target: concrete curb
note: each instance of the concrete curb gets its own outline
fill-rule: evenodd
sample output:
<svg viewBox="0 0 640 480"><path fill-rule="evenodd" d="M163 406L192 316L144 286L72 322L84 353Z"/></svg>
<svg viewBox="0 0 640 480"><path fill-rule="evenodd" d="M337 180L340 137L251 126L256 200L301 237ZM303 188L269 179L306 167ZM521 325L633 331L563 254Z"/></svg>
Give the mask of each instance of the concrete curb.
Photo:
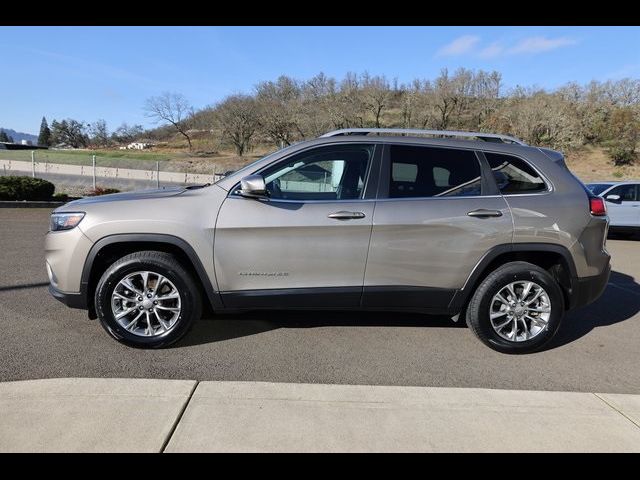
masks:
<svg viewBox="0 0 640 480"><path fill-rule="evenodd" d="M68 202L54 201L0 201L0 208L56 208L63 205Z"/></svg>
<svg viewBox="0 0 640 480"><path fill-rule="evenodd" d="M400 451L437 452L640 452L640 395L450 388L335 385L252 382L203 382L171 380L83 379L53 379L0 383L0 452L20 451L237 452L387 452Z"/></svg>

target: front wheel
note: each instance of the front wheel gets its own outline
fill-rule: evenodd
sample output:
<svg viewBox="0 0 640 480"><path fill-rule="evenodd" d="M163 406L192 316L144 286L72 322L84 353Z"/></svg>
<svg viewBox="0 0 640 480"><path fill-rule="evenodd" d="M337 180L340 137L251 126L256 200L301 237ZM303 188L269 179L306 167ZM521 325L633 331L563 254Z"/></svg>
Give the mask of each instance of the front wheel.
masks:
<svg viewBox="0 0 640 480"><path fill-rule="evenodd" d="M130 346L146 348L158 348L168 346L182 338L201 314L201 298L199 288L189 273L174 256L163 252L151 251L140 251L123 257L110 266L104 273L98 283L95 294L96 311L102 325L109 334L120 342Z"/></svg>
<svg viewBox="0 0 640 480"><path fill-rule="evenodd" d="M493 349L505 353L528 353L538 350L554 336L560 326L565 310L563 293L555 279L545 270L533 264L525 262L510 262L498 268L484 279L472 297L467 309L466 322L475 335L484 343Z"/></svg>

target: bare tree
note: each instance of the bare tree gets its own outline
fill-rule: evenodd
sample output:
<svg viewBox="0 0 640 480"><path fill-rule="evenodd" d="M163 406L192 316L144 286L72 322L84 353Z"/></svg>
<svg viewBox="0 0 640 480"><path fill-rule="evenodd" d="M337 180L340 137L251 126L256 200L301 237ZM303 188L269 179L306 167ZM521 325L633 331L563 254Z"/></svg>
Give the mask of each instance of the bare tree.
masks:
<svg viewBox="0 0 640 480"><path fill-rule="evenodd" d="M142 125L129 125L125 122L116 129L111 135L111 140L117 143L129 143L133 141L144 133L144 129Z"/></svg>
<svg viewBox="0 0 640 480"><path fill-rule="evenodd" d="M529 143L567 149L589 143L605 147L616 137L625 137L623 156L635 158L636 153L634 144L636 123L640 117L640 80L630 79L591 83L586 85L568 84L552 92L536 87L518 87L504 92L500 72L459 69L452 74L444 69L436 79L415 80L407 85L390 84L385 78L349 73L340 82L321 73L304 82L282 76L275 81L258 84L254 95L236 95L213 107L208 107L197 113L198 128L207 128L234 145L237 152L242 156L257 138L288 144L298 139L320 135L330 129L371 126L443 129L452 128L497 132L519 136ZM610 133L612 124L618 125L616 134Z"/></svg>
<svg viewBox="0 0 640 480"><path fill-rule="evenodd" d="M310 136L319 136L335 126L335 122L333 120L336 116L335 108L337 91L335 79L327 77L324 73L320 73L301 85L301 89L300 120L298 126L300 130L300 136L303 138Z"/></svg>
<svg viewBox="0 0 640 480"><path fill-rule="evenodd" d="M252 140L259 126L259 115L257 103L253 97L246 95L234 95L227 98L216 107L216 113L225 135L229 137L239 156L243 156L245 152L249 149Z"/></svg>
<svg viewBox="0 0 640 480"><path fill-rule="evenodd" d="M256 88L256 100L259 106L260 125L263 132L278 144L290 145L296 135L302 133L298 120L298 116L300 109L300 88L296 81L286 76L280 76L276 82L261 82Z"/></svg>
<svg viewBox="0 0 640 480"><path fill-rule="evenodd" d="M388 107L391 99L393 95L388 82L384 76L369 77L366 73L362 80L362 90L364 107L373 114L375 127L380 129L381 125L381 119L384 109Z"/></svg>
<svg viewBox="0 0 640 480"><path fill-rule="evenodd" d="M90 137L90 141L93 145L101 147L107 147L110 143L110 139L108 130L106 122L104 119L99 119L88 127Z"/></svg>
<svg viewBox="0 0 640 480"><path fill-rule="evenodd" d="M188 132L190 127L190 121L193 116L193 109L187 100L182 94L166 92L158 96L151 97L147 100L144 108L148 117L152 118L158 123L167 123L173 126L187 141L189 146L189 150L192 150L192 145L191 138Z"/></svg>

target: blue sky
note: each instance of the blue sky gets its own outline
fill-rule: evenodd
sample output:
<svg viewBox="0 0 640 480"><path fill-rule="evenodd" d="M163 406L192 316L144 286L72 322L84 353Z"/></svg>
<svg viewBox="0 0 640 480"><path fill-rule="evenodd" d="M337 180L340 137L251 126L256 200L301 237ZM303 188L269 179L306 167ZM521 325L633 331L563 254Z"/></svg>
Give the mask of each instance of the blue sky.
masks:
<svg viewBox="0 0 640 480"><path fill-rule="evenodd" d="M282 74L305 80L320 72L339 78L347 72L381 74L404 83L415 78L434 78L442 67L499 70L506 86L535 85L551 89L570 81L585 83L593 79L601 80L640 77L640 27L468 27L0 27L0 50L4 53L3 66L0 70L0 126L36 134L43 114L49 119L69 117L90 122L103 117L112 131L124 121L152 126L141 108L146 98L167 91L181 92L198 108L218 101L228 94L250 91L257 82L276 78Z"/></svg>

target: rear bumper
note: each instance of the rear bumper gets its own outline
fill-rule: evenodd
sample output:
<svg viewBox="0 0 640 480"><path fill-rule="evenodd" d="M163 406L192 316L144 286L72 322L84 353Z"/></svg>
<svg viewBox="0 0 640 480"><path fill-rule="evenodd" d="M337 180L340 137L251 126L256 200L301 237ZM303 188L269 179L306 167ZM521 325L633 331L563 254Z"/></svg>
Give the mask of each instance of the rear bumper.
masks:
<svg viewBox="0 0 640 480"><path fill-rule="evenodd" d="M59 301L71 308L82 309L87 309L87 304L85 296L80 293L68 293L62 292L50 284L49 287L49 291L52 296Z"/></svg>
<svg viewBox="0 0 640 480"><path fill-rule="evenodd" d="M603 272L599 275L587 277L575 278L572 279L572 291L570 305L571 309L588 305L598 299L604 291L607 285L611 271L610 263L607 263L607 265Z"/></svg>

